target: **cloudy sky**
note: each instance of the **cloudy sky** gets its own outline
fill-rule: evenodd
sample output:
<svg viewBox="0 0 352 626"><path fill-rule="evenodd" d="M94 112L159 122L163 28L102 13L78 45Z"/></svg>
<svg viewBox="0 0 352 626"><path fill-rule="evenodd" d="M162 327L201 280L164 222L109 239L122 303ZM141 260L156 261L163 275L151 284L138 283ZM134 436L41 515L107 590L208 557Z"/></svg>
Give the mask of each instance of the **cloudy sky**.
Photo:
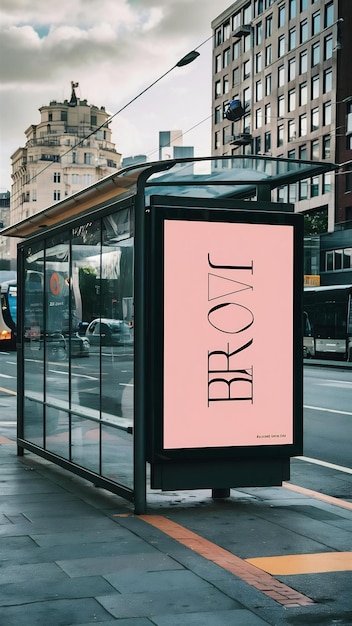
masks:
<svg viewBox="0 0 352 626"><path fill-rule="evenodd" d="M203 44L211 35L211 21L231 4L231 0L130 0L2 0L0 14L0 190L10 189L11 179L10 156L17 148L25 144L24 130L40 121L39 107L53 100L62 101L71 97L71 81L79 82L77 95L91 104L102 106L112 115L173 66L190 50L197 48L201 56L187 67L176 68L149 91L115 117L111 124L116 149L125 156L143 153L151 160L158 157L158 130L182 129L185 133L183 145L194 145L196 157L210 153L211 81L211 39Z"/></svg>

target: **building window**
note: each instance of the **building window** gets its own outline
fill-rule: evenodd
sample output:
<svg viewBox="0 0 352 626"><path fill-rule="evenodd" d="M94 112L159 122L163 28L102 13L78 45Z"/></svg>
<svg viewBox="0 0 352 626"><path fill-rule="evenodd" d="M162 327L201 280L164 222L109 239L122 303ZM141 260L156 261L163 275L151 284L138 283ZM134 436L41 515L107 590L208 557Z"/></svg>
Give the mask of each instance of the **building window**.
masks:
<svg viewBox="0 0 352 626"><path fill-rule="evenodd" d="M243 63L243 78L244 80L250 77L250 64L251 66L250 60L248 60Z"/></svg>
<svg viewBox="0 0 352 626"><path fill-rule="evenodd" d="M214 117L214 122L215 124L220 123L221 119L221 108L222 107L218 106L215 108Z"/></svg>
<svg viewBox="0 0 352 626"><path fill-rule="evenodd" d="M240 54L240 41L236 41L233 45L233 60L235 60L239 58Z"/></svg>
<svg viewBox="0 0 352 626"><path fill-rule="evenodd" d="M332 70L331 68L329 69L324 71L324 79L323 92L326 93L330 92L332 89Z"/></svg>
<svg viewBox="0 0 352 626"><path fill-rule="evenodd" d="M247 52L250 51L251 45L251 40L250 35L247 35L242 38L243 52Z"/></svg>
<svg viewBox="0 0 352 626"><path fill-rule="evenodd" d="M265 145L265 152L270 152L271 150L271 132L269 131L267 132L266 132L264 137Z"/></svg>
<svg viewBox="0 0 352 626"><path fill-rule="evenodd" d="M272 62L272 46L271 44L265 47L265 65L267 66L271 64Z"/></svg>
<svg viewBox="0 0 352 626"><path fill-rule="evenodd" d="M259 136L255 138L255 154L257 154L261 152L261 136Z"/></svg>
<svg viewBox="0 0 352 626"><path fill-rule="evenodd" d="M248 87L244 89L243 94L243 99L245 107L246 108L250 106L251 100L251 92L250 87Z"/></svg>
<svg viewBox="0 0 352 626"><path fill-rule="evenodd" d="M313 177L311 180L311 197L317 197L319 194L319 177Z"/></svg>
<svg viewBox="0 0 352 626"><path fill-rule="evenodd" d="M300 53L300 68L299 70L300 74L306 73L307 71L308 65L307 61L308 57L307 50L305 50Z"/></svg>
<svg viewBox="0 0 352 626"><path fill-rule="evenodd" d="M260 109L256 109L255 113L255 117L256 129L258 129L262 127L262 109L258 108Z"/></svg>
<svg viewBox="0 0 352 626"><path fill-rule="evenodd" d="M270 103L265 105L265 124L267 124L271 123L271 107Z"/></svg>
<svg viewBox="0 0 352 626"><path fill-rule="evenodd" d="M271 74L269 74L265 76L265 95L268 96L271 94L271 89L272 83L271 78Z"/></svg>
<svg viewBox="0 0 352 626"><path fill-rule="evenodd" d="M308 92L307 83L305 82L299 85L299 105L302 106L302 105L306 105L308 101Z"/></svg>
<svg viewBox="0 0 352 626"><path fill-rule="evenodd" d="M319 75L317 75L312 77L311 86L311 98L314 99L318 98L319 96Z"/></svg>
<svg viewBox="0 0 352 626"><path fill-rule="evenodd" d="M272 28L273 20L272 15L271 15L267 17L265 21L265 37L268 38L272 36Z"/></svg>
<svg viewBox="0 0 352 626"><path fill-rule="evenodd" d="M278 38L278 56L279 58L285 55L285 36L283 35Z"/></svg>
<svg viewBox="0 0 352 626"><path fill-rule="evenodd" d="M261 71L262 69L262 52L258 52L256 55L256 71L257 73Z"/></svg>
<svg viewBox="0 0 352 626"><path fill-rule="evenodd" d="M295 159L295 149L292 149L288 151L287 155L289 159Z"/></svg>
<svg viewBox="0 0 352 626"><path fill-rule="evenodd" d="M311 142L311 160L319 160L319 140L315 140Z"/></svg>
<svg viewBox="0 0 352 626"><path fill-rule="evenodd" d="M217 73L221 71L222 67L222 58L220 54L215 56L215 72Z"/></svg>
<svg viewBox="0 0 352 626"><path fill-rule="evenodd" d="M223 29L219 28L215 31L215 38L216 46L221 45L222 43L222 30Z"/></svg>
<svg viewBox="0 0 352 626"><path fill-rule="evenodd" d="M323 159L330 159L331 157L331 140L330 135L327 135L323 137Z"/></svg>
<svg viewBox="0 0 352 626"><path fill-rule="evenodd" d="M230 135L230 126L225 126L222 130L222 143L224 147L229 141Z"/></svg>
<svg viewBox="0 0 352 626"><path fill-rule="evenodd" d="M295 121L293 120L289 120L288 125L288 141L290 142L295 141L296 137L296 132Z"/></svg>
<svg viewBox="0 0 352 626"><path fill-rule="evenodd" d="M312 45L312 56L311 63L312 67L313 67L319 64L320 60L320 44L321 43L317 42Z"/></svg>
<svg viewBox="0 0 352 626"><path fill-rule="evenodd" d="M53 182L56 183L60 183L61 181L61 173L59 172L54 172L53 177Z"/></svg>
<svg viewBox="0 0 352 626"><path fill-rule="evenodd" d="M251 22L252 18L252 8L251 4L249 4L245 6L243 10L243 22L244 24L248 24Z"/></svg>
<svg viewBox="0 0 352 626"><path fill-rule="evenodd" d="M320 108L316 107L311 110L311 130L312 132L318 130L319 128L319 109Z"/></svg>
<svg viewBox="0 0 352 626"><path fill-rule="evenodd" d="M285 113L285 102L284 95L280 95L278 98L278 117L284 117Z"/></svg>
<svg viewBox="0 0 352 626"><path fill-rule="evenodd" d="M289 19L291 20L295 18L296 16L296 0L289 0Z"/></svg>
<svg viewBox="0 0 352 626"><path fill-rule="evenodd" d="M277 147L279 147L283 145L284 141L284 127L283 125L279 125L277 129Z"/></svg>
<svg viewBox="0 0 352 626"><path fill-rule="evenodd" d="M331 2L325 6L324 13L324 28L326 28L332 26L334 21L334 4L335 3Z"/></svg>
<svg viewBox="0 0 352 626"><path fill-rule="evenodd" d="M302 160L307 160L307 150L306 145L303 145L299 147L299 159Z"/></svg>
<svg viewBox="0 0 352 626"><path fill-rule="evenodd" d="M216 98L220 97L221 93L221 81L216 81L215 84L215 98Z"/></svg>
<svg viewBox="0 0 352 626"><path fill-rule="evenodd" d="M303 114L299 116L299 136L303 136L307 135L307 114Z"/></svg>
<svg viewBox="0 0 352 626"><path fill-rule="evenodd" d="M230 36L231 32L230 23L228 20L223 26L223 41L227 40Z"/></svg>
<svg viewBox="0 0 352 626"><path fill-rule="evenodd" d="M53 195L53 200L55 201L59 201L61 197L61 193L60 190L54 190Z"/></svg>
<svg viewBox="0 0 352 626"><path fill-rule="evenodd" d="M255 15L257 16L259 15L263 12L264 8L264 0L256 0L255 3Z"/></svg>
<svg viewBox="0 0 352 626"><path fill-rule="evenodd" d="M233 31L240 27L241 25L241 13L240 11L233 15L232 20L232 29Z"/></svg>
<svg viewBox="0 0 352 626"><path fill-rule="evenodd" d="M84 164L88 165L92 165L93 161L93 157L92 153L84 153Z"/></svg>
<svg viewBox="0 0 352 626"><path fill-rule="evenodd" d="M262 99L263 98L263 94L262 81L260 80L258 81L256 81L256 101L258 101Z"/></svg>
<svg viewBox="0 0 352 626"><path fill-rule="evenodd" d="M352 248L345 248L343 251L343 269L348 269L352 267Z"/></svg>
<svg viewBox="0 0 352 626"><path fill-rule="evenodd" d="M284 26L285 22L285 6L284 4L278 7L278 27L280 28Z"/></svg>
<svg viewBox="0 0 352 626"><path fill-rule="evenodd" d="M260 45L262 44L263 36L263 31L262 22L259 22L256 26L256 45Z"/></svg>
<svg viewBox="0 0 352 626"><path fill-rule="evenodd" d="M220 132L218 131L216 131L214 135L214 148L217 149L220 147Z"/></svg>
<svg viewBox="0 0 352 626"><path fill-rule="evenodd" d="M53 117L52 113L50 111L48 114L48 120L49 122L52 121Z"/></svg>
<svg viewBox="0 0 352 626"><path fill-rule="evenodd" d="M295 58L293 58L288 61L288 80L290 81L295 79L296 73L296 62Z"/></svg>
<svg viewBox="0 0 352 626"><path fill-rule="evenodd" d="M304 200L308 199L308 180L301 180L299 183L299 200Z"/></svg>
<svg viewBox="0 0 352 626"><path fill-rule="evenodd" d="M251 117L250 115L246 115L243 119L244 129L244 133L250 133L251 131Z"/></svg>
<svg viewBox="0 0 352 626"><path fill-rule="evenodd" d="M67 111L65 110L66 111L61 111L60 116L61 121L67 121Z"/></svg>
<svg viewBox="0 0 352 626"><path fill-rule="evenodd" d="M314 13L312 17L312 36L313 36L317 35L320 31L320 11L318 11Z"/></svg>
<svg viewBox="0 0 352 626"><path fill-rule="evenodd" d="M296 46L296 28L293 28L289 30L288 46L288 50L290 51L293 50Z"/></svg>
<svg viewBox="0 0 352 626"><path fill-rule="evenodd" d="M308 23L307 18L300 23L300 42L301 44L306 41L307 41L308 37Z"/></svg>
<svg viewBox="0 0 352 626"><path fill-rule="evenodd" d="M296 94L294 89L290 89L288 93L288 112L291 112L295 110L296 106Z"/></svg>
<svg viewBox="0 0 352 626"><path fill-rule="evenodd" d="M308 9L308 0L300 0L300 11L302 12Z"/></svg>
<svg viewBox="0 0 352 626"><path fill-rule="evenodd" d="M232 76L232 80L233 86L237 86L239 84L240 80L239 68L237 67L233 69Z"/></svg>
<svg viewBox="0 0 352 626"><path fill-rule="evenodd" d="M77 154L76 152L72 152L72 163L75 164L78 162L77 159Z"/></svg>
<svg viewBox="0 0 352 626"><path fill-rule="evenodd" d="M325 254L325 271L332 271L334 268L334 253L331 251L332 252L328 251Z"/></svg>
<svg viewBox="0 0 352 626"><path fill-rule="evenodd" d="M330 101L323 104L323 125L326 126L331 124L331 120L332 110L331 102Z"/></svg>
<svg viewBox="0 0 352 626"><path fill-rule="evenodd" d="M227 94L229 91L229 80L228 75L225 75L223 78L223 94Z"/></svg>
<svg viewBox="0 0 352 626"><path fill-rule="evenodd" d="M91 126L96 126L97 124L97 116L95 115L91 115Z"/></svg>
<svg viewBox="0 0 352 626"><path fill-rule="evenodd" d="M332 178L331 173L325 173L323 176L323 194L329 193L330 192L332 187L331 182Z"/></svg>
<svg viewBox="0 0 352 626"><path fill-rule="evenodd" d="M280 87L284 85L285 84L285 80L284 65L280 65L278 69L278 86Z"/></svg>
<svg viewBox="0 0 352 626"><path fill-rule="evenodd" d="M332 57L333 47L333 40L332 33L324 38L324 60L330 59Z"/></svg>
<svg viewBox="0 0 352 626"><path fill-rule="evenodd" d="M230 52L230 48L228 48L224 51L223 56L223 66L224 68L228 66L230 63L231 59Z"/></svg>

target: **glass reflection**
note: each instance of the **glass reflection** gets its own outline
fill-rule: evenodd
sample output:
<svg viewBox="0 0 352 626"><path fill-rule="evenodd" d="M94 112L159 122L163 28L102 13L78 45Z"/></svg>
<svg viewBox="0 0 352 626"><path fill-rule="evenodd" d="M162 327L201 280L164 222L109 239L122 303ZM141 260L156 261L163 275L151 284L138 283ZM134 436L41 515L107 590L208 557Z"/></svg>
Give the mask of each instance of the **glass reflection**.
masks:
<svg viewBox="0 0 352 626"><path fill-rule="evenodd" d="M23 420L24 438L40 446L44 445L44 368L43 364L44 356L43 344L44 330L44 295L43 262L44 255L42 243L26 248L24 264L24 309L23 313L24 327L24 413L25 419Z"/></svg>

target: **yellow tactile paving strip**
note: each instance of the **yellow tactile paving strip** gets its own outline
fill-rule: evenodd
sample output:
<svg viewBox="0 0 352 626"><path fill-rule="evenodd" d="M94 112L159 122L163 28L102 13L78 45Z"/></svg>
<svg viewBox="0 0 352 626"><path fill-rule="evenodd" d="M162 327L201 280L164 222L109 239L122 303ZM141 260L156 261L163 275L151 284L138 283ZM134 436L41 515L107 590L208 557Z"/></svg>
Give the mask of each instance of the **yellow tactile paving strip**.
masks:
<svg viewBox="0 0 352 626"><path fill-rule="evenodd" d="M246 559L246 562L251 564L273 575L292 575L299 574L322 573L334 571L348 571L352 570L352 552L334 552L332 553L323 553L292 555L256 558Z"/></svg>
<svg viewBox="0 0 352 626"><path fill-rule="evenodd" d="M282 485L283 487L291 490L320 500L333 505L352 510L352 502L347 501L323 494L319 492L295 485L290 483L284 482Z"/></svg>
<svg viewBox="0 0 352 626"><path fill-rule="evenodd" d="M172 521L161 516L153 515L140 515L139 518L150 524L187 547L226 570L232 573L249 584L285 607L295 607L308 605L314 603L312 599L300 593L277 580L268 573L211 542L201 537L195 533Z"/></svg>

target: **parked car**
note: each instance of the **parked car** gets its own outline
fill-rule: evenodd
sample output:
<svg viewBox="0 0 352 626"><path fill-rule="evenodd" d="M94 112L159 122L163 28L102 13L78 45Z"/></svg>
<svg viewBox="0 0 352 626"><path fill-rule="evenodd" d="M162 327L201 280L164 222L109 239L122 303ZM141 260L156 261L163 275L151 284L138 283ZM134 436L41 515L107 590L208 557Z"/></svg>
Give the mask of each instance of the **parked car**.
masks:
<svg viewBox="0 0 352 626"><path fill-rule="evenodd" d="M98 318L90 322L86 331L86 337L91 345L124 345L133 343L133 328L132 323L129 323L123 320L102 318Z"/></svg>
<svg viewBox="0 0 352 626"><path fill-rule="evenodd" d="M85 336L81 337L78 332L67 333L63 333L56 331L58 332L49 332L44 335L43 333L34 337L28 332L25 333L25 341L31 342L31 347L35 350L39 350L43 351L45 340L47 358L50 360L61 361L65 361L68 357L70 349L71 357L80 357L89 356L90 346L88 339Z"/></svg>

